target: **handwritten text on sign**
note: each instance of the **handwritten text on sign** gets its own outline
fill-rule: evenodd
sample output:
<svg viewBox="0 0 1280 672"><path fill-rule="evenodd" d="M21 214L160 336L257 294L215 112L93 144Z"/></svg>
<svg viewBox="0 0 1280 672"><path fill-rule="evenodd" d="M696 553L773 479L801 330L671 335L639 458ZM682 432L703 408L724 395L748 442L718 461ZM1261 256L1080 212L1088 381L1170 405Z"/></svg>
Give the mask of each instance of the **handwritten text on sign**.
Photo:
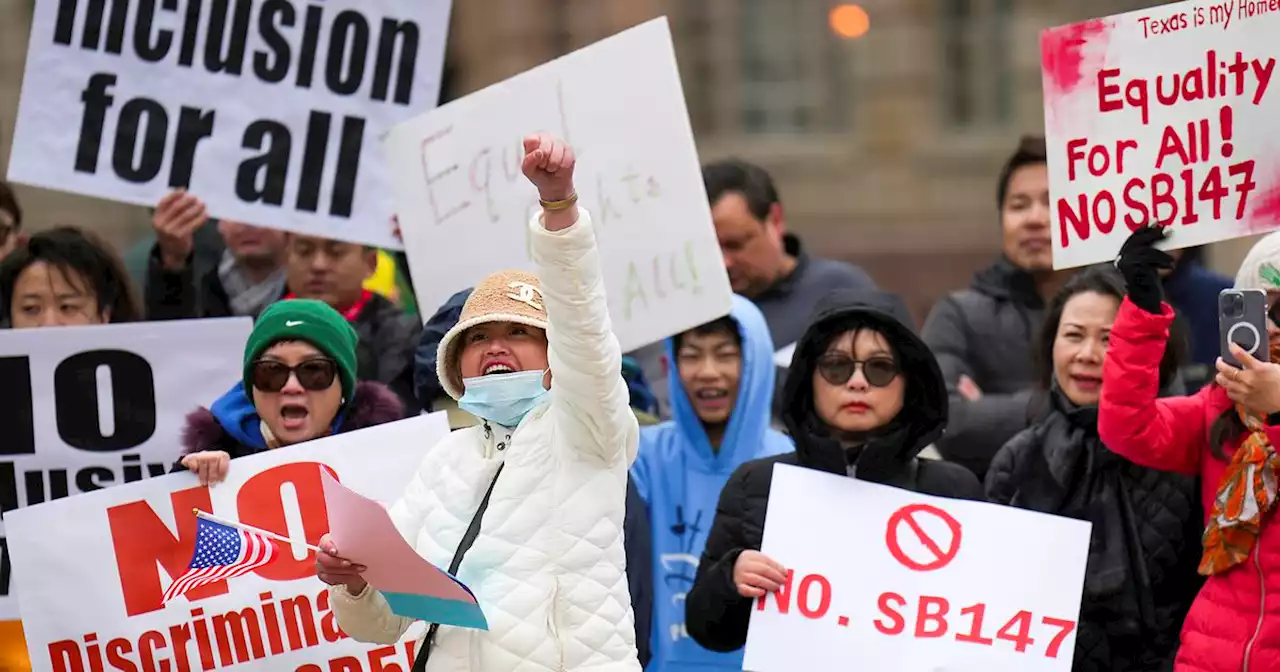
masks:
<svg viewBox="0 0 1280 672"><path fill-rule="evenodd" d="M146 2L37 0L8 178L14 181L151 206L169 189L188 186L208 203L214 216L384 247L400 247L391 235L388 178L375 139L393 124L436 104L450 0L328 0L324 3L175 0Z"/></svg>
<svg viewBox="0 0 1280 672"><path fill-rule="evenodd" d="M536 191L521 172L523 135L542 131L562 137L574 147L578 160L575 172L576 189L597 227L613 324L624 350L634 349L728 313L731 294L710 216L667 23L658 18L430 112L393 130L386 141L406 248L420 305L439 306L451 295L501 268L530 267L527 223L538 207Z"/></svg>
<svg viewBox="0 0 1280 672"><path fill-rule="evenodd" d="M13 514L9 522L14 563L22 578L19 594L29 651L35 670L83 671L105 669L128 670L209 670L232 666L238 669L309 672L409 669L413 660L415 628L396 646L375 647L354 642L338 629L325 586L315 577L313 552L298 546L250 574L194 589L166 605L160 600L169 582L185 572L196 542L194 507L313 544L329 529L320 471L327 468L351 488L383 501L396 500L419 463L423 445L432 445L449 431L444 413L418 417L234 460L227 481L213 488L196 486L194 476L185 472L29 508Z"/></svg>
<svg viewBox="0 0 1280 672"><path fill-rule="evenodd" d="M781 590L758 600L751 616L744 668L759 672L810 669L818 671L847 669L906 670L936 669L1065 672L1071 669L1076 622L1079 612L1090 529L1087 523L988 504L933 497L797 467L775 466L762 551L791 569ZM816 509L858 512L845 518L841 535L817 534L811 512ZM1020 538L1017 560L1010 558L1009 536Z"/></svg>
<svg viewBox="0 0 1280 672"><path fill-rule="evenodd" d="M1280 6L1273 2L1232 2L1172 4L1047 30L1041 40L1049 163L1055 268L1067 268L1112 259L1129 233L1150 224L1175 227L1167 246L1182 247L1280 229L1280 98L1277 59L1280 54Z"/></svg>
<svg viewBox="0 0 1280 672"><path fill-rule="evenodd" d="M50 329L0 330L0 424L6 435L0 443L0 512L7 518L14 509L71 495L166 474L181 454L180 438L185 415L199 406L207 406L240 378L243 346L252 326L248 318L235 318ZM0 619L18 618L18 604L10 589L24 580L20 573L11 573L4 523L0 523Z"/></svg>

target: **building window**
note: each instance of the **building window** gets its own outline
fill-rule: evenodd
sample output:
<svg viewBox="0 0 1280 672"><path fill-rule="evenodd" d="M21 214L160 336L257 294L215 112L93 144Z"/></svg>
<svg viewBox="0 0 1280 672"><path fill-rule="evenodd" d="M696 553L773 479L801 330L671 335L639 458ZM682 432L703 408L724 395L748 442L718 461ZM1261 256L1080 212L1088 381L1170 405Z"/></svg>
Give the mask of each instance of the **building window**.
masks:
<svg viewBox="0 0 1280 672"><path fill-rule="evenodd" d="M697 135L712 135L717 129L717 81L714 62L715 24L711 0L696 0L679 3L670 21L684 95L692 128Z"/></svg>
<svg viewBox="0 0 1280 672"><path fill-rule="evenodd" d="M743 130L749 133L772 134L827 132L846 128L848 121L850 44L834 36L828 26L829 3L791 0L742 0L739 4L739 51L740 101L739 120Z"/></svg>
<svg viewBox="0 0 1280 672"><path fill-rule="evenodd" d="M1012 0L942 0L940 22L941 32L940 45L943 115L948 124L959 126L994 125L1008 122L1012 115L1012 85L1011 34Z"/></svg>

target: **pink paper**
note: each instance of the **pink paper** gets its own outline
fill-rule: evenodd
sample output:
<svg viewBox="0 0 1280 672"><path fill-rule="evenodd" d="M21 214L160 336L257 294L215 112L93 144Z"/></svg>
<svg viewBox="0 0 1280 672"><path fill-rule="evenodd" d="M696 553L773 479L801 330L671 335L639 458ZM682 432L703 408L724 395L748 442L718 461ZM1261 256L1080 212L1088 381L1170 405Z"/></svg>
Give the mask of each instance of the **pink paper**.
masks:
<svg viewBox="0 0 1280 672"><path fill-rule="evenodd" d="M475 599L465 586L421 557L400 534L382 505L347 488L322 469L322 481L329 522L329 533L341 557L366 567L363 577L369 584L380 591L413 594L474 603Z"/></svg>

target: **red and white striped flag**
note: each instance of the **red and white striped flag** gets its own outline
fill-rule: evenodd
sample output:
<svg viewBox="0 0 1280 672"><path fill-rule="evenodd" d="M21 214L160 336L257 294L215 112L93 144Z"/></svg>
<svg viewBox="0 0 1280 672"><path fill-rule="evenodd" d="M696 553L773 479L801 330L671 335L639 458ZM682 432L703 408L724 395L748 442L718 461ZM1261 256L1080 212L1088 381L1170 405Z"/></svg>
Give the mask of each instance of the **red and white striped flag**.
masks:
<svg viewBox="0 0 1280 672"><path fill-rule="evenodd" d="M278 555L279 551L275 541L262 534L234 527L199 516L197 520L197 534L194 554L187 571L175 579L162 597L165 603L194 588L245 574L269 563Z"/></svg>

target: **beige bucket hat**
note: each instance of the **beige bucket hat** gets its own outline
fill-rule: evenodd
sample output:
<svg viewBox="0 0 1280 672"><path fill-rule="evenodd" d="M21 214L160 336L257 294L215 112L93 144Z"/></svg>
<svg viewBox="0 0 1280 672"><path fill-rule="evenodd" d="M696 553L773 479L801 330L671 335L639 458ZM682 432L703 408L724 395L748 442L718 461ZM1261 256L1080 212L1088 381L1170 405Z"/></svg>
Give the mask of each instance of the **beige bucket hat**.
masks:
<svg viewBox="0 0 1280 672"><path fill-rule="evenodd" d="M504 270L491 274L478 284L465 302L458 321L443 337L438 347L437 358L437 375L442 387L453 399L459 400L463 392L463 384L458 359L459 344L455 340L471 327L490 322L513 322L547 330L548 321L540 284L536 275L520 270Z"/></svg>

